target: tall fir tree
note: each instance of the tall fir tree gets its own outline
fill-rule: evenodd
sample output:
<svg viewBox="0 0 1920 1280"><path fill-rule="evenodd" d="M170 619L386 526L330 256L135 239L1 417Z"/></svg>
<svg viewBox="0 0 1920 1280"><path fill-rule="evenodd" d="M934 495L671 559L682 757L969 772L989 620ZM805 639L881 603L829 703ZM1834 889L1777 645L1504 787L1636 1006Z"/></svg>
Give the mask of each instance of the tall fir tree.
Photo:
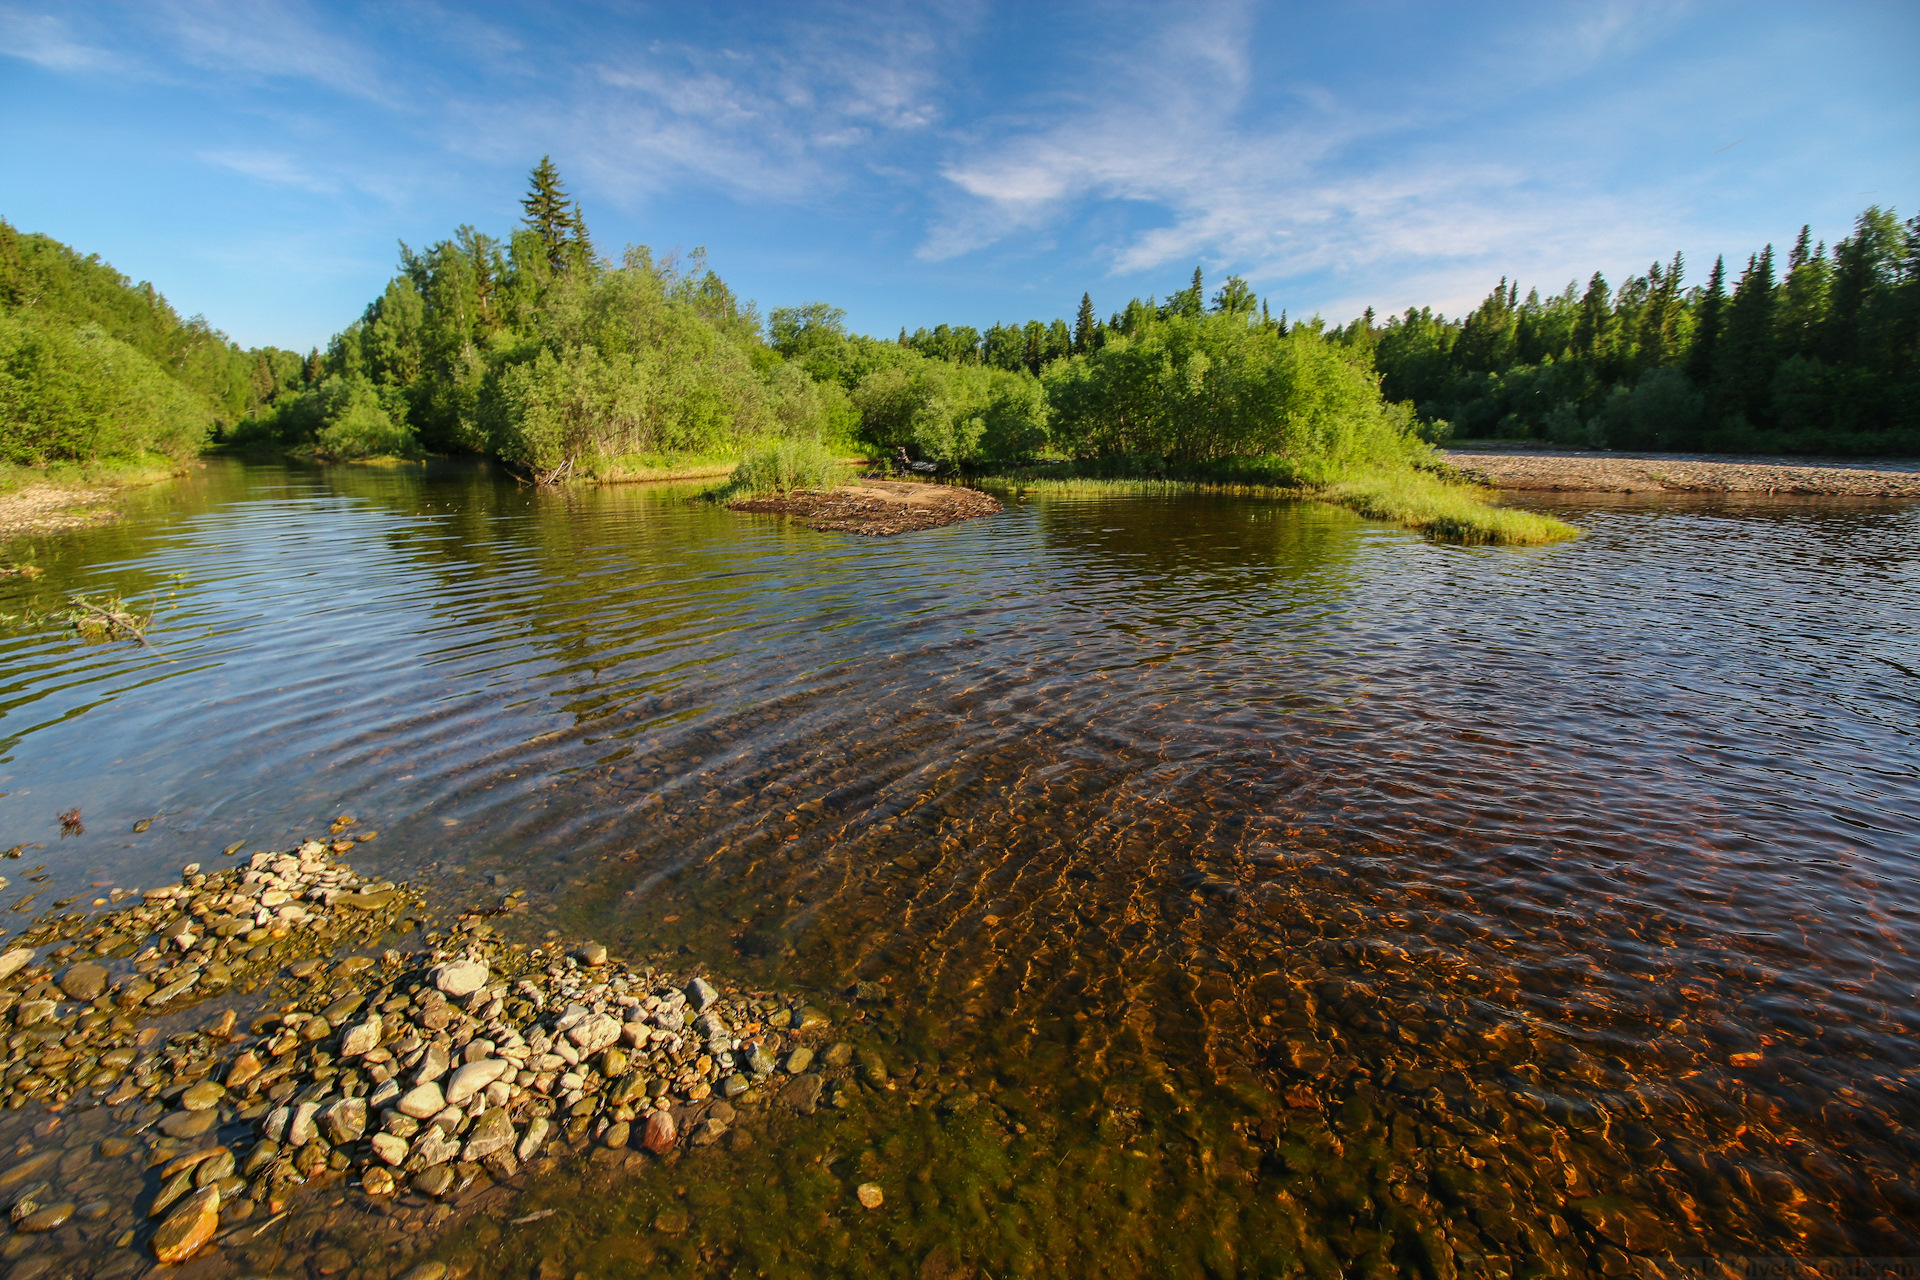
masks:
<svg viewBox="0 0 1920 1280"><path fill-rule="evenodd" d="M528 193L522 200L525 225L541 239L549 266L556 271L565 269L572 259L592 260L593 249L582 211L569 196L558 171L548 156L544 156L531 173Z"/></svg>
<svg viewBox="0 0 1920 1280"><path fill-rule="evenodd" d="M1684 276L1684 257L1677 251L1664 269L1657 262L1649 268L1649 293L1640 318L1638 341L1638 364L1642 369L1662 367L1673 361L1679 347L1682 306L1680 291Z"/></svg>
<svg viewBox="0 0 1920 1280"><path fill-rule="evenodd" d="M1726 301L1724 256L1717 257L1707 284L1696 302L1697 320L1694 338L1688 354L1687 372L1697 385L1705 385L1715 369Z"/></svg>
<svg viewBox="0 0 1920 1280"><path fill-rule="evenodd" d="M1777 363L1775 336L1776 289L1771 244L1758 255L1752 255L1727 307L1714 362L1713 402L1722 414L1741 412L1754 427L1770 421L1770 390Z"/></svg>
<svg viewBox="0 0 1920 1280"><path fill-rule="evenodd" d="M1072 351L1077 354L1084 354L1098 347L1100 325L1090 299L1090 294L1083 292L1072 337Z"/></svg>
<svg viewBox="0 0 1920 1280"><path fill-rule="evenodd" d="M1612 316L1609 287L1602 273L1596 271L1590 279L1587 290L1580 300L1578 316L1574 327L1572 346L1575 353L1592 361L1600 362L1609 355Z"/></svg>

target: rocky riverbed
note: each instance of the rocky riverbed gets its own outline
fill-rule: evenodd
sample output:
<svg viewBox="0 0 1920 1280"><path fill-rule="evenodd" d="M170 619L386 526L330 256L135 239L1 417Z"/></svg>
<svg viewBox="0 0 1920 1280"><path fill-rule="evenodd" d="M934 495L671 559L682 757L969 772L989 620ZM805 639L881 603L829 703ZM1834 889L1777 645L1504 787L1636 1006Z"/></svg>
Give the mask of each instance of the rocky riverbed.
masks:
<svg viewBox="0 0 1920 1280"><path fill-rule="evenodd" d="M260 852L218 871L188 864L178 883L131 896L102 913L48 916L0 957L0 1010L7 1033L0 1098L17 1115L0 1120L0 1198L14 1232L0 1246L10 1280L57 1274L128 1277L154 1265L187 1263L210 1274L282 1266L292 1225L345 1204L398 1220L400 1261L431 1245L433 1231L532 1182L589 1146L642 1162L732 1140L737 1108L772 1103L807 1114L842 1090L887 1082L879 1060L824 1041L829 1016L792 998L719 988L699 973L629 966L595 943L510 943L495 937L486 912L463 916L449 932L419 934L412 913L424 904L406 887L359 877L340 857L354 846L344 817L328 835L285 852ZM411 948L381 945L413 933Z"/></svg>
<svg viewBox="0 0 1920 1280"><path fill-rule="evenodd" d="M1624 453L1464 441L1444 451L1445 460L1467 480L1502 489L1559 492L1656 493L1723 493L1920 498L1920 461L1909 459L1847 459L1672 453Z"/></svg>
<svg viewBox="0 0 1920 1280"><path fill-rule="evenodd" d="M1002 503L980 490L950 484L863 479L858 483L823 492L805 491L737 500L729 505L735 512L797 515L812 529L878 537L938 527L1001 512Z"/></svg>

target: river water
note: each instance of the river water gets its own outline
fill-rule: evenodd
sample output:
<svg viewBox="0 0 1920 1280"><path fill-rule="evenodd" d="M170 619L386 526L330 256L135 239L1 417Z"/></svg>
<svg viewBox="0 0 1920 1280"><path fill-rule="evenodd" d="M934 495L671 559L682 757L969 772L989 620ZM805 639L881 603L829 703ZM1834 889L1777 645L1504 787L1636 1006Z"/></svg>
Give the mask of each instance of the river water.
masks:
<svg viewBox="0 0 1920 1280"><path fill-rule="evenodd" d="M224 462L125 502L122 521L0 547L47 572L0 583L0 613L71 590L114 590L159 604L150 649L0 632L0 845L30 844L4 896L16 928L51 900L164 881L236 840L271 849L345 811L381 832L355 866L424 885L449 909L529 891L502 933L596 937L621 954L679 953L741 983L803 990L894 1077L836 1110L766 1118L754 1143L616 1171L585 1163L524 1197L557 1213L531 1223L472 1222L435 1248L474 1275L1451 1275L1628 1274L1644 1259L1920 1255L1920 508L1833 500L1552 500L1588 537L1541 550L1447 548L1325 506L1237 498L1028 495L991 520L872 541L724 511L687 486L531 491L476 466L298 469ZM401 1274L374 1220L304 1245L348 1245L356 1277ZM324 1271L298 1248L275 1257L279 1275ZM87 831L63 839L55 814L79 806ZM887 1196L870 1212L852 1194L869 1180Z"/></svg>

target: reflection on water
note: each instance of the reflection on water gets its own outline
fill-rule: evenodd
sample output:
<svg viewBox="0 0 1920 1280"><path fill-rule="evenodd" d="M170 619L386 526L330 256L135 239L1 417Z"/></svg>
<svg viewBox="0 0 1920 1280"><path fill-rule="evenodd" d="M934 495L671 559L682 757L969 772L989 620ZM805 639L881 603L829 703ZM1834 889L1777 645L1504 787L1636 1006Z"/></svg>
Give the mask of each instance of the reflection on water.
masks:
<svg viewBox="0 0 1920 1280"><path fill-rule="evenodd" d="M477 469L302 472L220 465L117 526L48 538L34 552L49 574L20 593L185 581L150 654L15 636L0 647L0 844L35 840L61 897L95 882L138 884L236 838L265 842L347 806L387 832L368 852L461 903L508 877L542 903L519 928L585 933L632 952L684 947L751 982L810 986L892 1078L848 1089L842 1109L762 1120L757 1144L616 1174L598 1162L525 1198L560 1211L526 1226L468 1225L452 1248L478 1274L1116 1274L1622 1274L1636 1256L1920 1254L1914 1051L1920 856L1920 522L1913 508L1831 503L1581 504L1586 541L1534 552L1443 549L1328 508L1225 499L1029 498L995 519L876 543L735 515L668 488L543 493L501 484ZM353 1215L254 1265L303 1265L346 1242L365 1276L397 1275L407 1225ZM53 814L82 804L89 834L61 841ZM886 1207L861 1210L851 1189L875 1180Z"/></svg>

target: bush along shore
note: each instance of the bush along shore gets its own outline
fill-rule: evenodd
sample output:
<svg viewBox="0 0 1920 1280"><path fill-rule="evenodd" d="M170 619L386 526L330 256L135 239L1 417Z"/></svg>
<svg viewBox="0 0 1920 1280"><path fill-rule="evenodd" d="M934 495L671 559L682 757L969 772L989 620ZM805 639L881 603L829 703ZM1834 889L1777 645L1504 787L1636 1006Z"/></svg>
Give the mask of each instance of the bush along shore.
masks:
<svg viewBox="0 0 1920 1280"><path fill-rule="evenodd" d="M727 1138L741 1107L774 1100L804 1114L833 1099L825 1071L852 1065L850 1046L813 1047L830 1019L817 1008L768 993L724 992L696 972L632 968L596 944L506 944L480 914L463 916L450 934L426 933L424 949L372 951L424 904L407 887L364 879L338 858L352 841L310 842L211 873L189 864L179 881L99 914L48 917L0 957L0 1010L7 1022L4 1105L21 1115L0 1122L0 1197L15 1231L0 1247L10 1278L56 1274L62 1259L96 1259L91 1275L110 1278L234 1249L236 1265L280 1269L296 1237L333 1225L319 1193L347 1191L365 1212L395 1216L402 1264L479 1204L498 1209L497 1185L512 1195L588 1146L644 1163ZM446 1274L441 1263L418 1264L421 1280ZM864 1061L866 1076L884 1080L884 1066ZM211 996L216 1010L187 1011Z"/></svg>

